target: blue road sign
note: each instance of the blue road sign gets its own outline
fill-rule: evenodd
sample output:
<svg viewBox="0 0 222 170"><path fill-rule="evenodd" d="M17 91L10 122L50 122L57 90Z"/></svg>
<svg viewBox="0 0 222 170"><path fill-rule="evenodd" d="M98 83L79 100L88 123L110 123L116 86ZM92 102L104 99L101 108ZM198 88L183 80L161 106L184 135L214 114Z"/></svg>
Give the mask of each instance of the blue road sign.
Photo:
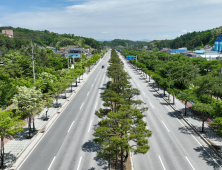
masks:
<svg viewBox="0 0 222 170"><path fill-rule="evenodd" d="M129 60L134 60L134 56L127 56L126 59Z"/></svg>

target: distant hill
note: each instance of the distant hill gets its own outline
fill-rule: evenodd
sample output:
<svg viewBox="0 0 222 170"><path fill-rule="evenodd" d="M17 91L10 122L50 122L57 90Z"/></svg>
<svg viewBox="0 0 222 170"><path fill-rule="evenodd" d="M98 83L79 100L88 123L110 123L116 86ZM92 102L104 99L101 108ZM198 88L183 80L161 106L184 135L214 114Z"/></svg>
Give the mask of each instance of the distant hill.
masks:
<svg viewBox="0 0 222 170"><path fill-rule="evenodd" d="M48 31L48 30L41 31L35 30L31 30L23 28L17 27L19 28L15 28L8 26L6 27L0 27L0 31L1 33L3 29L8 29L13 30L14 36L15 39L19 38L23 38L30 41L31 40L35 43L41 46L52 46L57 47L55 46L61 47L59 46L73 45L77 47L85 47L100 48L102 45L103 44L96 40L95 39L77 36L76 36L73 34L60 34ZM1 43L0 45L1 47Z"/></svg>
<svg viewBox="0 0 222 170"><path fill-rule="evenodd" d="M148 42L142 41L137 41L127 40L119 39L115 39L111 41L106 41L102 42L104 46L107 46L117 48L143 48L143 46L147 46L148 44Z"/></svg>
<svg viewBox="0 0 222 170"><path fill-rule="evenodd" d="M209 30L196 32L196 31L182 35L172 40L155 40L151 42L148 44L150 48L156 48L169 47L175 49L182 47L186 47L189 49L187 50L192 50L195 48L202 48L206 46L207 45L213 46L214 45L214 41L218 38L218 35L222 35L222 25L221 27L212 29Z"/></svg>

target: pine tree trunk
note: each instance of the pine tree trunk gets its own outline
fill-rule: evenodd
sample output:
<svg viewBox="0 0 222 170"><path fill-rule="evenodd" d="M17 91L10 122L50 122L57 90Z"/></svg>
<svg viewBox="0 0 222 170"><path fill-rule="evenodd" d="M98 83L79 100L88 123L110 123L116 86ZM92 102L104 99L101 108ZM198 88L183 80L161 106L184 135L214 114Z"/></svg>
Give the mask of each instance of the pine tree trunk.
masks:
<svg viewBox="0 0 222 170"><path fill-rule="evenodd" d="M4 168L4 140L3 142L4 138L1 138L1 168Z"/></svg>
<svg viewBox="0 0 222 170"><path fill-rule="evenodd" d="M124 170L123 161L123 155L124 153L122 147L121 150L121 170Z"/></svg>
<svg viewBox="0 0 222 170"><path fill-rule="evenodd" d="M115 168L117 170L118 170L118 155L116 155Z"/></svg>

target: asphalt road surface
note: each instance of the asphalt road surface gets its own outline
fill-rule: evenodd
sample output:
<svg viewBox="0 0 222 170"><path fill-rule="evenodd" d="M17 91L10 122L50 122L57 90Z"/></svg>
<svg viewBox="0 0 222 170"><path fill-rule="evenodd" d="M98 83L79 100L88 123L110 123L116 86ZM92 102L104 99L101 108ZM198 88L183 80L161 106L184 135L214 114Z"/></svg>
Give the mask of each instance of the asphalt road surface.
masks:
<svg viewBox="0 0 222 170"><path fill-rule="evenodd" d="M96 145L90 140L93 138L94 129L98 122L98 118L94 114L95 110L98 110L102 105L100 94L105 86L105 84L109 79L106 75L106 69L108 65L108 61L110 57L110 51L108 51L102 60L72 100L49 130L36 147L28 157L21 165L18 169L21 170L86 170L107 169L107 162L102 159L96 158L96 152L100 147ZM102 69L102 65L106 66Z"/></svg>
<svg viewBox="0 0 222 170"><path fill-rule="evenodd" d="M193 131L188 128L184 122L176 117L173 110L169 107L163 99L157 95L154 91L148 84L144 78L122 57L120 57L124 63L125 69L131 77L131 83L134 88L138 88L141 92L141 95L136 98L139 99L146 103L144 106L149 108L147 112L143 113L148 116L144 119L148 124L148 128L152 131L152 135L149 139L150 150L145 154L134 155L134 160L135 170L217 170L221 168L219 164L221 160L217 160L209 155L210 149L206 147L204 142L196 136Z"/></svg>
<svg viewBox="0 0 222 170"><path fill-rule="evenodd" d="M110 56L110 50L102 60L94 71L69 104L36 147L19 168L19 170L94 170L107 169L107 162L96 157L96 151L100 148L92 142L93 134L98 122L98 118L94 114L95 110L100 108L102 105L100 94L105 86L106 82L110 79L106 75L106 70ZM208 154L210 151L198 137L193 132L189 130L184 122L176 117L171 109L166 104L148 85L138 72L121 57L125 65L125 69L129 74L132 77L131 82L133 86L141 91L141 95L136 98L141 99L149 109L145 114L148 116L144 119L148 124L148 128L154 133L149 140L150 149L148 153L144 154L134 155L133 159L134 159L135 170L216 170L220 169L220 165L216 162L219 162ZM105 69L101 69L102 65L104 65Z"/></svg>

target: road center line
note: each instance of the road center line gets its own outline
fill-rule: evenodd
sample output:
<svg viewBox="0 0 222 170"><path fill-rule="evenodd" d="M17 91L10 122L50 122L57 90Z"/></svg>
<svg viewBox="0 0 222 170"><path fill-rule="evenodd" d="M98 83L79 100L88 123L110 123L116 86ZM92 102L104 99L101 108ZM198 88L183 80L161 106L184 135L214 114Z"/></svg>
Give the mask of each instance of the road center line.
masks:
<svg viewBox="0 0 222 170"><path fill-rule="evenodd" d="M70 130L74 122L75 121L73 121L69 129L68 130L68 134Z"/></svg>
<svg viewBox="0 0 222 170"><path fill-rule="evenodd" d="M92 123L92 119L91 122L89 126L88 133L89 131Z"/></svg>
<svg viewBox="0 0 222 170"><path fill-rule="evenodd" d="M187 157L185 155L185 157L193 169L194 170L195 170L195 169Z"/></svg>
<svg viewBox="0 0 222 170"><path fill-rule="evenodd" d="M163 121L162 122L163 124L168 131L169 133L170 131L169 130Z"/></svg>
<svg viewBox="0 0 222 170"><path fill-rule="evenodd" d="M51 167L56 157L54 157L48 169L49 170L50 170Z"/></svg>
<svg viewBox="0 0 222 170"><path fill-rule="evenodd" d="M80 165L81 163L82 157L80 157L80 159L77 170L79 170Z"/></svg>
<svg viewBox="0 0 222 170"><path fill-rule="evenodd" d="M80 108L80 111L82 107L84 103L84 102L83 102Z"/></svg>
<svg viewBox="0 0 222 170"><path fill-rule="evenodd" d="M166 170L162 161L160 156L159 155L159 159L164 170Z"/></svg>

